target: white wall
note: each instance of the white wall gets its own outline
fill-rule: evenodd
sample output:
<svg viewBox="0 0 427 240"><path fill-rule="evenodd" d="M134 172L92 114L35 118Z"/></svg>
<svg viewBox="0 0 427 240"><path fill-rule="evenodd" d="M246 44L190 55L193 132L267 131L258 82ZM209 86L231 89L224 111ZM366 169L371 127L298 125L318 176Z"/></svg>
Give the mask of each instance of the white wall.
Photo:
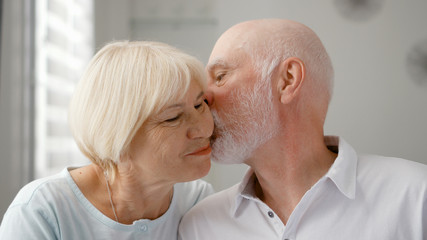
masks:
<svg viewBox="0 0 427 240"><path fill-rule="evenodd" d="M326 134L341 135L360 152L373 153L401 157L421 162L427 163L427 107L427 80L422 84L418 84L410 78L405 67L407 55L414 44L427 39L427 14L427 1L421 0L396 1L386 0L372 0L378 7L371 18L365 16L365 20L356 21L343 17L334 3L350 1L342 0L319 1L315 0L296 1L290 0L267 0L261 1L235 0L231 1L225 0L210 1L210 5L201 6L205 1L174 0L152 1L109 1L98 0L96 5L97 45L111 40L125 38L163 41L178 46L197 56L206 63L216 38L229 27L241 21L259 18L287 18L302 22L312 28L321 38L331 56L336 72L335 92L325 127ZM212 171L206 179L212 182L218 191L239 181L245 170L246 166L227 166L214 164ZM162 23L161 19L180 19L185 18L199 19L203 24L196 26ZM197 7L203 12L199 14L192 7ZM353 16L350 11L346 16Z"/></svg>

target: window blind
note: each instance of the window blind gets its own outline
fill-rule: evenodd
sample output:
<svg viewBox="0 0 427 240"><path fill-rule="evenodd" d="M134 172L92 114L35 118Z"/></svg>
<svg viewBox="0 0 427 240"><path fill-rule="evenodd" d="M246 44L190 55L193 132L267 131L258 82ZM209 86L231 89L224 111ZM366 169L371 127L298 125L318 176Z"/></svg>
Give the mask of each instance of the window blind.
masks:
<svg viewBox="0 0 427 240"><path fill-rule="evenodd" d="M35 92L35 166L35 177L39 178L57 173L66 166L75 166L82 165L88 162L78 149L69 130L67 116L69 102L76 84L94 52L94 27L93 0L37 0L36 5L36 42L35 61L36 69Z"/></svg>

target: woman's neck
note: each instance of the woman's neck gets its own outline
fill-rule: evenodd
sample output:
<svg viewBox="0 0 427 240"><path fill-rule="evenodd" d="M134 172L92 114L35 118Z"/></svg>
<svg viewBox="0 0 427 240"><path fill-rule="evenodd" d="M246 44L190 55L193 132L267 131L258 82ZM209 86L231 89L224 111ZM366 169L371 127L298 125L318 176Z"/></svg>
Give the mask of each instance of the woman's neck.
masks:
<svg viewBox="0 0 427 240"><path fill-rule="evenodd" d="M103 170L92 163L91 165L71 171L71 175L82 192L89 201L99 210L111 219L116 220L116 215L119 222L123 224L131 224L135 221L141 219L148 219L153 220L163 215L169 209L173 194L173 183L157 182L153 179L145 179L139 174L129 171L123 171L116 177L114 182L108 182Z"/></svg>
<svg viewBox="0 0 427 240"><path fill-rule="evenodd" d="M173 183L160 182L153 179L144 179L136 173L128 172L130 173L121 173L111 185L110 183L110 191L112 194L112 200L115 207L119 222L127 224L132 224L134 220L145 219L153 220L163 215L169 208L173 195Z"/></svg>

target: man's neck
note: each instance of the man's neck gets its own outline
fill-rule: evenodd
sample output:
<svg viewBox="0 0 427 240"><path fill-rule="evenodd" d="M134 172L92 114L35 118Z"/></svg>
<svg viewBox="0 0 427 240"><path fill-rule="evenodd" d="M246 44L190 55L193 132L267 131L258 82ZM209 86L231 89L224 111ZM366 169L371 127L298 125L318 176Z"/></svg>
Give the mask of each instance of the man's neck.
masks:
<svg viewBox="0 0 427 240"><path fill-rule="evenodd" d="M258 197L270 207L277 214L284 224L286 224L291 214L304 195L321 177L325 175L334 161L337 155L329 151L325 145L323 139L316 138L310 139L298 139L294 136L289 142L274 139L259 149L247 163L251 166L256 176L255 190ZM274 144L279 142L280 145Z"/></svg>

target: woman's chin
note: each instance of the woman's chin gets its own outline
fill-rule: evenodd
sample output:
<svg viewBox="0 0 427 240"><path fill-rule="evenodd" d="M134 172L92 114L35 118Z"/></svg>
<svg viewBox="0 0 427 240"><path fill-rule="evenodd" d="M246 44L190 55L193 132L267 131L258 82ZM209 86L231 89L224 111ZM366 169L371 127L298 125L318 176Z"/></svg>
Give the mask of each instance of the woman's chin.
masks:
<svg viewBox="0 0 427 240"><path fill-rule="evenodd" d="M189 177L183 182L187 181L191 181L199 179L204 177L209 173L211 166L211 162L209 157L208 159L206 159L201 162L197 163L197 166L192 166L193 170L192 168L191 174L189 174Z"/></svg>

